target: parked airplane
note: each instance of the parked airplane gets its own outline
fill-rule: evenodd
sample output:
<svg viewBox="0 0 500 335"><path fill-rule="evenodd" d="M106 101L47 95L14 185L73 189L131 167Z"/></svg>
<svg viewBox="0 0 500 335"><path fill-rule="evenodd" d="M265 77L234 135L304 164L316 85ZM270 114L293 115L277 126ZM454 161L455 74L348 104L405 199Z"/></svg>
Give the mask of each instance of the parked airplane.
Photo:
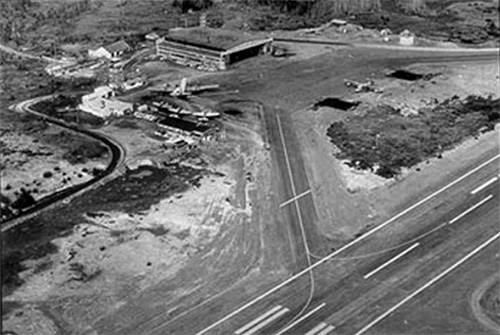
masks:
<svg viewBox="0 0 500 335"><path fill-rule="evenodd" d="M162 102L153 102L153 106L155 106L158 110L166 112L170 114L173 114L182 116L191 115L192 113L190 110L182 108L181 106L177 106L170 103L166 101Z"/></svg>
<svg viewBox="0 0 500 335"><path fill-rule="evenodd" d="M369 92L371 91L377 93L383 93L383 90L380 88L374 87L375 85L374 81L370 79L363 83L352 80L344 79L344 82L347 87L354 87L356 93L365 92Z"/></svg>
<svg viewBox="0 0 500 335"><path fill-rule="evenodd" d="M220 116L220 113L208 108L204 107L202 108L199 109L201 110L192 112L192 115L198 118L200 119L198 120L214 118Z"/></svg>
<svg viewBox="0 0 500 335"><path fill-rule="evenodd" d="M188 96L193 94L197 94L206 91L218 89L220 85L216 84L212 85L198 85L188 86L187 80L186 78L182 78L180 83L178 87L177 87L171 92L171 96L179 97L183 97Z"/></svg>

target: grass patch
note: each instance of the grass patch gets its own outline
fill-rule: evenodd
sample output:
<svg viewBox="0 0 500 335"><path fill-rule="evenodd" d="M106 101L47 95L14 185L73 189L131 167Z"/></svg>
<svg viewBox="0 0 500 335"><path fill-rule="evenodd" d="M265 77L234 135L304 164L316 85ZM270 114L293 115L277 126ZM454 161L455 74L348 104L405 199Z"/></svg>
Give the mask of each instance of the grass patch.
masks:
<svg viewBox="0 0 500 335"><path fill-rule="evenodd" d="M459 143L468 137L475 136L484 131L492 130L500 118L499 105L500 100L489 97L470 96L463 100L459 100L457 96L444 101L433 109L423 109L415 116L404 116L397 110L388 106L383 106L370 110L364 115L356 115L344 121L336 122L328 128L327 133L333 143L339 150L335 157L348 160L348 165L360 170L370 170L383 177L390 178L399 174L402 168L408 168L431 157L440 157L441 153Z"/></svg>
<svg viewBox="0 0 500 335"><path fill-rule="evenodd" d="M34 217L28 219L21 225L15 227L2 234L1 275L3 296L6 296L23 283L18 274L26 269L22 262L28 259L38 259L48 254L57 252L57 247L50 242L57 237L61 237L71 234L73 226L85 221L85 214L94 217L99 217L101 212L119 211L130 214L139 213L171 195L185 190L206 172L202 170L194 169L184 166L173 164L164 169L152 167L140 167L135 170L129 170L122 176L113 180L98 188L90 191L80 197L73 199L69 205L47 210ZM162 227L155 227L148 230L159 237L169 231ZM79 280L91 280L99 273L88 273L84 276L78 276ZM122 232L110 230L111 236L119 236ZM136 178L137 174L141 174L143 178ZM78 266L75 270L79 270Z"/></svg>

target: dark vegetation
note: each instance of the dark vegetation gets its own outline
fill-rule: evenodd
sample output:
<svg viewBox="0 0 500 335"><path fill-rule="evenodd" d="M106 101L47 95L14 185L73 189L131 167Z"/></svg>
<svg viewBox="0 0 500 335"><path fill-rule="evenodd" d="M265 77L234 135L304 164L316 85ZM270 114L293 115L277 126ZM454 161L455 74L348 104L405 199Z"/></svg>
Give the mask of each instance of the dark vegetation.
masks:
<svg viewBox="0 0 500 335"><path fill-rule="evenodd" d="M16 200L12 202L11 207L15 209L23 209L32 206L36 202L34 198L30 193L30 192L23 188L20 189L20 194Z"/></svg>
<svg viewBox="0 0 500 335"><path fill-rule="evenodd" d="M9 314L13 311L23 306L23 304L19 302L15 301L3 301L2 299L1 311L1 315L4 316L5 316ZM4 335L15 335L15 333L8 334L8 332L5 332L1 334Z"/></svg>
<svg viewBox="0 0 500 335"><path fill-rule="evenodd" d="M0 12L0 41L6 43L11 41L19 44L25 42L24 38L27 32L34 31L45 25L58 26L64 27L70 19L74 18L91 9L92 4L92 0L83 0L67 3L62 3L57 6L51 6L43 7L38 2L30 0L2 0L2 4Z"/></svg>
<svg viewBox="0 0 500 335"><path fill-rule="evenodd" d="M263 13L251 19L250 27L255 30L273 30L277 29L292 30L310 27L316 27L334 18L343 18L353 23L359 24L366 28L379 29L387 28L396 33L400 33L403 29L408 29L420 36L424 36L469 44L476 44L497 39L500 35L499 27L489 18L485 18L483 24L474 26L461 23L459 18L446 11L446 7L458 1L393 0L353 0L343 1L313 0L309 1L293 0L288 1L274 0L248 0L240 2L253 6L258 5ZM469 4L486 15L494 14L495 9L491 6L482 7L474 3Z"/></svg>
<svg viewBox="0 0 500 335"><path fill-rule="evenodd" d="M148 209L154 204L171 195L185 190L191 185L196 186L205 172L176 164L170 164L164 169L149 167L140 167L135 170L129 170L122 176L111 181L72 200L69 206L64 206L47 210L32 218L27 219L24 223L2 234L2 268L1 277L4 296L14 288L22 284L22 281L17 274L25 269L22 264L23 260L41 258L48 254L57 252L57 247L49 242L54 238L70 234L74 225L85 222L85 213L95 216L101 212L112 211L120 211L132 214L136 214ZM78 265L75 265L76 280L90 280L94 278L93 273L82 272ZM165 233L162 228L152 228L151 233L160 235ZM136 177L141 174L141 178Z"/></svg>
<svg viewBox="0 0 500 335"><path fill-rule="evenodd" d="M383 177L390 178L398 175L402 168L408 168L431 157L439 157L446 150L451 148L468 137L475 136L482 132L493 129L495 124L500 120L499 99L486 98L478 96L470 96L463 100L459 100L457 96L444 101L432 109L422 109L417 116L402 116L400 112L388 106L381 106L368 112L364 115L355 115L344 121L336 122L329 127L327 134L333 143L340 151L336 156L340 159L347 159L349 165L360 170L370 170Z"/></svg>
<svg viewBox="0 0 500 335"><path fill-rule="evenodd" d="M468 7L474 7L484 15L494 15L499 9L494 7L493 4L483 7L471 1L464 0L464 1L457 0L445 1L438 0L434 1L414 0L381 0L381 11L375 14L371 13L358 13L352 21L361 25L366 28L379 29L387 28L396 33L399 33L406 28L420 36L428 37L448 41L458 42L468 44L477 44L485 42L489 40L497 40L500 35L499 27L489 18L484 18L483 24L471 25L462 23L461 19L448 12L446 8L451 5L458 2L469 2Z"/></svg>
<svg viewBox="0 0 500 335"><path fill-rule="evenodd" d="M43 137L46 143L57 145L61 147L65 152L62 157L72 164L83 163L90 159L93 160L105 157L108 153L108 148L97 141L89 139L75 133L63 130L56 133L47 134Z"/></svg>
<svg viewBox="0 0 500 335"><path fill-rule="evenodd" d="M186 13L189 11L197 11L206 9L210 8L213 4L213 0L174 0L172 4L173 8L180 8L182 13Z"/></svg>

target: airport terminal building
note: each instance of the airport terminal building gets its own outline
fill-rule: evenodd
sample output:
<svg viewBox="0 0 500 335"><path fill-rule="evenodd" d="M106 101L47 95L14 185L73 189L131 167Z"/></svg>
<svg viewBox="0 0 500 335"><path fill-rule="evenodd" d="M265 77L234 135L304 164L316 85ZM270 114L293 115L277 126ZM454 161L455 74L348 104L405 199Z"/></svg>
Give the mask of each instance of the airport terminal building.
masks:
<svg viewBox="0 0 500 335"><path fill-rule="evenodd" d="M167 35L156 40L156 51L157 55L174 61L183 64L201 68L202 69L225 70L228 65L243 59L271 52L273 39L254 36L237 32L206 28L178 28L170 30Z"/></svg>

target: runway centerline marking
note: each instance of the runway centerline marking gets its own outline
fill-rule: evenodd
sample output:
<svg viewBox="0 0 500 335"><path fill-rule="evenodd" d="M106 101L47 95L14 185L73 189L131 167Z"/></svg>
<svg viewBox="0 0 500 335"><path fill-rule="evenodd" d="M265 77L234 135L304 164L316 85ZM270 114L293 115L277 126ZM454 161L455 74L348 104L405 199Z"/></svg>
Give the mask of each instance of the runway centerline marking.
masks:
<svg viewBox="0 0 500 335"><path fill-rule="evenodd" d="M309 272L311 270L321 265L342 252L347 249L365 239L419 206L433 198L466 178L499 158L500 154L497 155L464 174L458 178L436 191L384 222L330 254L326 256L309 267L301 271L261 294L225 316L195 334L196 335L201 335L212 329L245 310L259 301L270 295Z"/></svg>
<svg viewBox="0 0 500 335"><path fill-rule="evenodd" d="M364 276L364 279L367 279L378 272L397 260L402 257L408 253L412 250L419 246L419 243L417 242L410 247L405 250L399 254L383 264Z"/></svg>
<svg viewBox="0 0 500 335"><path fill-rule="evenodd" d="M255 325L271 315L275 313L279 310L283 308L281 305L278 305L273 308L265 313L258 317L254 320L248 323L236 331L234 332L238 335L246 331Z"/></svg>
<svg viewBox="0 0 500 335"><path fill-rule="evenodd" d="M474 205L462 213L457 216L453 219L449 221L449 224L452 224L460 219L480 206L491 199L493 196L494 195L489 195L489 196L485 198L478 203Z"/></svg>
<svg viewBox="0 0 500 335"><path fill-rule="evenodd" d="M305 334L306 335L313 335L317 333L319 331L327 327L327 324L323 322L322 322Z"/></svg>
<svg viewBox="0 0 500 335"><path fill-rule="evenodd" d="M297 320L281 330L276 334L274 335L280 335L284 333L295 326L296 325L304 320L308 317L316 312L322 308L327 304L325 303L323 303L321 304Z"/></svg>
<svg viewBox="0 0 500 335"><path fill-rule="evenodd" d="M290 310L287 308L283 308L285 309L282 309L276 313L258 324L241 335L251 335L255 333L269 324L277 319L282 316Z"/></svg>
<svg viewBox="0 0 500 335"><path fill-rule="evenodd" d="M328 327L317 334L315 335L326 335L334 329L335 329L335 327L331 325L329 326Z"/></svg>
<svg viewBox="0 0 500 335"><path fill-rule="evenodd" d="M472 191L470 193L473 195L479 192L493 183L497 180L498 180L498 177L494 177L492 178L483 184Z"/></svg>
<svg viewBox="0 0 500 335"><path fill-rule="evenodd" d="M284 153L286 163L290 180L290 183L292 190L293 197L297 197L294 179L293 175L286 145L279 115L277 115L277 121ZM302 216L299 204L294 201L296 209L302 236L307 258L308 264L308 268L312 267L311 266L311 262L309 254L309 249L306 238L305 231L303 224ZM311 271L312 269L308 270Z"/></svg>
<svg viewBox="0 0 500 335"><path fill-rule="evenodd" d="M354 335L360 335L362 334L385 318L397 309L414 297L438 281L472 257L481 251L493 242L500 237L500 233L498 233L490 238L458 261L425 284L391 308L361 329Z"/></svg>
<svg viewBox="0 0 500 335"><path fill-rule="evenodd" d="M285 206L299 199L304 196L309 194L310 192L311 194L311 190L308 190L286 201L280 205L280 208Z"/></svg>

